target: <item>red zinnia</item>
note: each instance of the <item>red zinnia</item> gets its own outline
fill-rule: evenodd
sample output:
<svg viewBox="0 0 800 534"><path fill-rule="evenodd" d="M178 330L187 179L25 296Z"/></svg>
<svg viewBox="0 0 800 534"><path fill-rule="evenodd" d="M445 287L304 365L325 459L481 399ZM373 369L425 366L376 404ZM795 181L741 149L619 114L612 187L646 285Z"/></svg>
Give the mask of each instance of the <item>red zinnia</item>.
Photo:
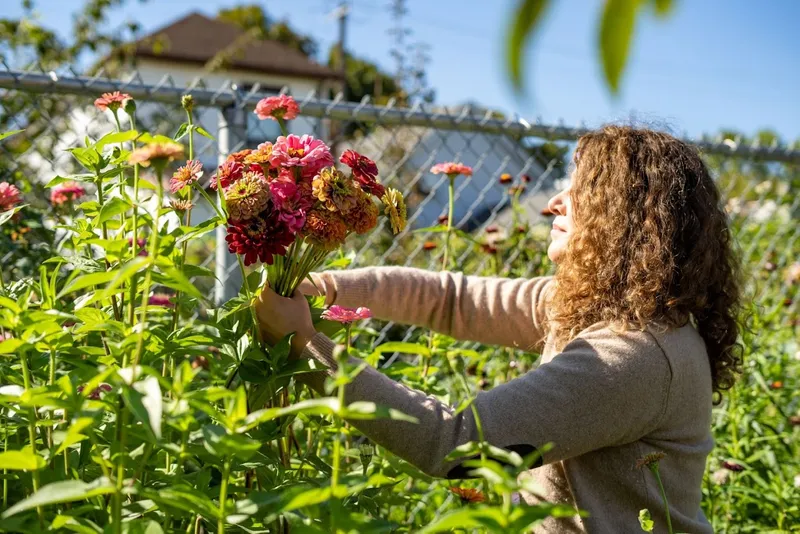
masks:
<svg viewBox="0 0 800 534"><path fill-rule="evenodd" d="M726 469L730 471L737 472L742 472L745 468L744 466L734 461L723 461L722 466Z"/></svg>
<svg viewBox="0 0 800 534"><path fill-rule="evenodd" d="M287 225L279 220L276 215L268 209L257 217L243 221L230 221L227 231L226 239L230 253L242 254L246 267L259 261L271 265L274 255L285 255L286 249L294 240L294 235L289 229Z"/></svg>
<svg viewBox="0 0 800 534"><path fill-rule="evenodd" d="M375 162L369 158L358 153L352 150L348 149L340 156L340 161L352 169L353 176L362 187L362 189L380 198L385 192L385 188L377 182L378 168Z"/></svg>
<svg viewBox="0 0 800 534"><path fill-rule="evenodd" d="M148 305L154 306L169 307L169 308L174 307L174 303L170 300L172 295L162 294L154 294L148 298Z"/></svg>
<svg viewBox="0 0 800 534"><path fill-rule="evenodd" d="M429 251L434 249L437 247L436 243L431 241L428 241L423 244L423 250Z"/></svg>
<svg viewBox="0 0 800 534"><path fill-rule="evenodd" d="M99 98L95 100L94 104L99 110L104 111L108 109L115 111L122 107L125 101L131 98L130 95L116 91L112 93L105 93Z"/></svg>

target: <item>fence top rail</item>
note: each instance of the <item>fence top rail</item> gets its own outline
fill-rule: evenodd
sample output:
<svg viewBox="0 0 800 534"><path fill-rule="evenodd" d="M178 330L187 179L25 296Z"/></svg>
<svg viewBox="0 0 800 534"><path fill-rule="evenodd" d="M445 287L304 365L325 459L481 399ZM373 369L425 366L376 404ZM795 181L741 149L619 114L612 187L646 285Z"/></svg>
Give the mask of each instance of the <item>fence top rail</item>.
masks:
<svg viewBox="0 0 800 534"><path fill-rule="evenodd" d="M361 102L343 101L341 93L332 100L318 98L311 92L306 98L298 99L303 116L349 121L374 122L384 125L415 126L457 131L506 135L520 138L534 137L557 141L574 141L591 130L585 127L571 127L563 125L550 125L539 122L531 123L519 118L499 119L493 118L490 111L481 117L468 107L454 114L439 110L428 110L419 105L411 108L394 107L392 100L385 106L374 106L366 99ZM145 84L135 75L128 81L97 77L87 77L76 74L62 75L55 72L18 71L6 68L0 70L0 88L42 94L65 94L87 96L87 91L97 94L106 92L125 91L135 99L167 103L177 103L182 95L192 94L196 105L223 108L234 106L253 106L267 94L260 92L258 86L247 92L239 90L234 82L227 82L221 89L212 90L202 87L200 79L188 87L178 87L168 78L157 84ZM775 144L770 146L739 143L732 140L716 141L686 139L706 154L800 164L800 151Z"/></svg>

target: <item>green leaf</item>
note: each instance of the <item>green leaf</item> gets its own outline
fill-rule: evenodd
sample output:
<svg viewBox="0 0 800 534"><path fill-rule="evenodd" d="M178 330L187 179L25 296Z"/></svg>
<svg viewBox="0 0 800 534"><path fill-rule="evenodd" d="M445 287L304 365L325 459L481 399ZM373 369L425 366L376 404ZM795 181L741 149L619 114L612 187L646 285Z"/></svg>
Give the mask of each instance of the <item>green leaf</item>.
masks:
<svg viewBox="0 0 800 534"><path fill-rule="evenodd" d="M29 205L25 204L24 205L20 205L0 213L0 226L1 226L13 217L17 213L25 207Z"/></svg>
<svg viewBox="0 0 800 534"><path fill-rule="evenodd" d="M20 347L27 344L23 340L16 338L11 338L0 342L0 355L10 354L14 354Z"/></svg>
<svg viewBox="0 0 800 534"><path fill-rule="evenodd" d="M406 414L398 410L378 405L372 402L363 401L359 401L350 404L344 409L341 416L347 419L388 419L405 421L417 424L419 422L417 418Z"/></svg>
<svg viewBox="0 0 800 534"><path fill-rule="evenodd" d="M173 485L162 488L157 491L149 490L142 491L142 496L151 500L157 503L161 506L171 507L193 515L199 513L207 517L215 519L219 517L219 508L204 494L193 488L186 485Z"/></svg>
<svg viewBox="0 0 800 534"><path fill-rule="evenodd" d="M199 126L195 126L194 129L198 134L211 140L214 140L214 137L208 132L203 128Z"/></svg>
<svg viewBox="0 0 800 534"><path fill-rule="evenodd" d="M122 268L113 271L116 275L105 288L102 293L97 296L94 300L108 298L123 284L130 279L136 274L146 269L152 265L153 259L149 257L138 256L123 265Z"/></svg>
<svg viewBox="0 0 800 534"><path fill-rule="evenodd" d="M64 435L64 437L55 453L56 456L62 453L66 449L72 445L88 438L81 433L84 429L90 426L93 422L92 418L86 417L82 417L72 421L67 431Z"/></svg>
<svg viewBox="0 0 800 534"><path fill-rule="evenodd" d="M651 515L648 509L640 510L638 518L641 529L645 532L652 532L654 528L654 523L651 517Z"/></svg>
<svg viewBox="0 0 800 534"><path fill-rule="evenodd" d="M127 211L132 208L132 204L124 199L117 197L113 197L104 203L95 221L95 225L101 225L116 216Z"/></svg>
<svg viewBox="0 0 800 534"><path fill-rule="evenodd" d="M149 375L140 381L135 383L133 387L126 385L122 387L122 393L126 404L132 412L137 420L141 422L152 440L161 438L161 430L163 403L160 387L156 378Z"/></svg>
<svg viewBox="0 0 800 534"><path fill-rule="evenodd" d="M0 469L17 470L22 470L27 471L38 470L46 466L45 459L28 448L21 450L11 450L0 453Z"/></svg>
<svg viewBox="0 0 800 534"><path fill-rule="evenodd" d="M66 150L71 153L76 160L86 169L90 171L94 171L99 163L100 163L101 157L98 151L92 147L86 148L73 148Z"/></svg>
<svg viewBox="0 0 800 534"><path fill-rule="evenodd" d="M188 131L189 125L186 121L180 125L180 126L173 138L175 141L179 141L186 135Z"/></svg>
<svg viewBox="0 0 800 534"><path fill-rule="evenodd" d="M176 241L176 245L179 245L186 241L197 238L213 230L217 227L221 225L223 221L217 216L215 216L188 230L180 237Z"/></svg>
<svg viewBox="0 0 800 534"><path fill-rule="evenodd" d="M339 411L339 401L335 398L324 397L326 398L313 399L305 400L284 408L271 408L254 411L246 417L244 421L244 425L238 428L236 431L243 432L255 427L264 422L286 415L298 413L303 413L307 415L325 415L334 414Z"/></svg>
<svg viewBox="0 0 800 534"><path fill-rule="evenodd" d="M261 447L261 443L255 440L249 438L241 434L230 434L226 432L224 428L218 425L205 425L203 428L204 445L206 449L210 453L221 459L232 456L244 461L249 460Z"/></svg>
<svg viewBox="0 0 800 534"><path fill-rule="evenodd" d="M32 509L40 506L85 500L95 496L115 493L115 487L108 478L102 477L90 483L77 480L60 481L45 485L30 497L16 504L4 512L2 517L6 518L23 511Z"/></svg>
<svg viewBox="0 0 800 534"><path fill-rule="evenodd" d="M653 4L655 9L656 15L660 17L665 17L669 14L672 9L672 0L653 0Z"/></svg>
<svg viewBox="0 0 800 534"><path fill-rule="evenodd" d="M111 281L117 274L117 270L111 270L81 275L68 284L57 296L59 299L72 292L91 287L93 287L105 284Z"/></svg>
<svg viewBox="0 0 800 534"><path fill-rule="evenodd" d="M105 146L112 144L122 143L132 141L139 136L139 132L132 130L120 132L115 132L107 134L97 141L94 146L97 150L102 151Z"/></svg>
<svg viewBox="0 0 800 534"><path fill-rule="evenodd" d="M200 299L206 298L187 277L175 267L169 267L162 270L161 274L153 277L157 282L187 295Z"/></svg>
<svg viewBox="0 0 800 534"><path fill-rule="evenodd" d="M523 87L523 52L527 41L534 32L542 17L549 3L549 0L520 0L513 12L511 27L508 33L507 48L507 65L510 73L512 84L516 91L520 92Z"/></svg>
<svg viewBox="0 0 800 534"><path fill-rule="evenodd" d="M373 351L373 355L377 354L396 353L394 352L409 354L415 354L427 357L430 357L430 349L422 345L408 342L387 342L376 347Z"/></svg>
<svg viewBox="0 0 800 534"><path fill-rule="evenodd" d="M619 88L619 82L623 71L626 64L633 35L637 11L642 5L641 0L606 0L600 26L599 39L599 46L605 78L611 89L612 93L617 93Z"/></svg>
<svg viewBox="0 0 800 534"><path fill-rule="evenodd" d="M15 130L7 132L3 133L0 133L0 141L17 134L22 132L25 130Z"/></svg>

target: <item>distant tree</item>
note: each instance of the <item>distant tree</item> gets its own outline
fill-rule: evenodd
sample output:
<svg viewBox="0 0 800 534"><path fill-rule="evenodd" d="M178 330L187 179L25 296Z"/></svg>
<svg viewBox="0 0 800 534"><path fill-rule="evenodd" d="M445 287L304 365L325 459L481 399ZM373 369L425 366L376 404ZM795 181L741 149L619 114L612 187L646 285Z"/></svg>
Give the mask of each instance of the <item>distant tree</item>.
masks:
<svg viewBox="0 0 800 534"><path fill-rule="evenodd" d="M220 10L217 15L219 19L236 25L249 32L253 39L266 39L278 41L301 52L306 56L314 58L318 52L318 45L312 37L301 34L292 29L286 21L274 21L259 4L245 4Z"/></svg>

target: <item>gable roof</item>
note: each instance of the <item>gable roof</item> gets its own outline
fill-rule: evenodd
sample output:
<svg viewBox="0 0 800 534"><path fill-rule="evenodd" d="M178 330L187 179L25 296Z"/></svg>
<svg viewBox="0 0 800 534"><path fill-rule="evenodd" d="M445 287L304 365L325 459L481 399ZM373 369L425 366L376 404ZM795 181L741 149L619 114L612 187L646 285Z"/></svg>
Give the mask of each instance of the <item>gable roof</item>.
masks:
<svg viewBox="0 0 800 534"><path fill-rule="evenodd" d="M236 40L246 40L246 32L235 25L219 20L213 19L199 13L192 13L140 39L135 42L135 57L204 65L228 47L232 50L236 50L227 61L227 67L254 72L320 79L340 79L339 73L328 67L316 63L297 50L273 40L251 40L242 45Z"/></svg>

